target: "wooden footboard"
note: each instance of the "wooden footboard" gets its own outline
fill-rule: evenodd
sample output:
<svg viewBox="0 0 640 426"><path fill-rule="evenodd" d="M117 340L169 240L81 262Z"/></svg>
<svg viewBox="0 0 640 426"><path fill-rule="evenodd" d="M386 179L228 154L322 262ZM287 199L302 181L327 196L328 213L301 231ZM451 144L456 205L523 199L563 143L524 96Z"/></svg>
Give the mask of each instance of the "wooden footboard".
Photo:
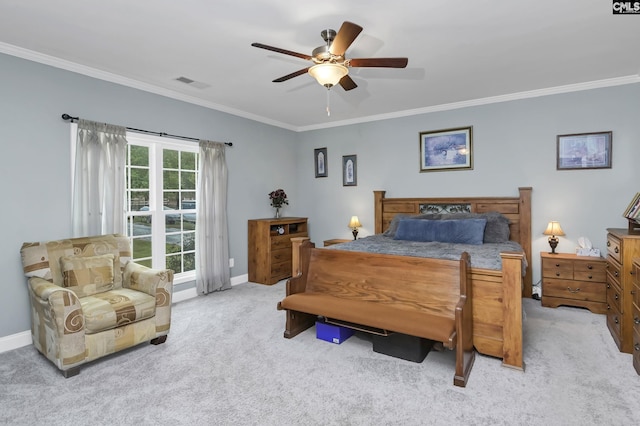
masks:
<svg viewBox="0 0 640 426"><path fill-rule="evenodd" d="M522 303L521 292L523 280L521 272L524 253L502 253L502 271L477 268L470 269L473 304L473 343L476 349L480 353L502 359L505 366L517 369L524 369L522 330ZM297 313L301 317L287 318L293 328L304 330L313 324L313 320ZM292 238L292 249L294 253L298 251L301 244L309 238ZM296 256L293 260L292 271L301 271L300 257Z"/></svg>

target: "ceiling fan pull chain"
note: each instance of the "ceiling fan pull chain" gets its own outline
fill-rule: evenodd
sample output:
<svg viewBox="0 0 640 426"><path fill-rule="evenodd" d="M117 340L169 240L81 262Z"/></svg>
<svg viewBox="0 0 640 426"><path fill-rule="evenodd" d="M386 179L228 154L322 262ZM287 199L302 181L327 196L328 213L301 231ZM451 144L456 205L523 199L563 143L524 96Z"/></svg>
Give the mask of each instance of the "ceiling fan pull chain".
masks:
<svg viewBox="0 0 640 426"><path fill-rule="evenodd" d="M327 116L330 117L330 89L328 86L327 91L327 105L326 109L327 113Z"/></svg>

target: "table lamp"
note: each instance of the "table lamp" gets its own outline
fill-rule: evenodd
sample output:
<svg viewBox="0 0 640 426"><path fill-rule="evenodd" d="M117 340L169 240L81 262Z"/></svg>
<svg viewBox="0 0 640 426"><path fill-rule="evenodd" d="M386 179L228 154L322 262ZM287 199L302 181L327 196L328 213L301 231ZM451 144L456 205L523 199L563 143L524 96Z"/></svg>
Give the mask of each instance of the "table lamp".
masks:
<svg viewBox="0 0 640 426"><path fill-rule="evenodd" d="M361 225L357 216L352 216L350 221L348 227L352 229L352 233L354 237L354 240L356 240L358 232L358 228L362 226Z"/></svg>
<svg viewBox="0 0 640 426"><path fill-rule="evenodd" d="M549 244L552 250L550 254L556 254L555 249L558 244L558 240L557 236L563 236L565 235L558 221L550 221L546 229L543 233L545 235L549 235Z"/></svg>

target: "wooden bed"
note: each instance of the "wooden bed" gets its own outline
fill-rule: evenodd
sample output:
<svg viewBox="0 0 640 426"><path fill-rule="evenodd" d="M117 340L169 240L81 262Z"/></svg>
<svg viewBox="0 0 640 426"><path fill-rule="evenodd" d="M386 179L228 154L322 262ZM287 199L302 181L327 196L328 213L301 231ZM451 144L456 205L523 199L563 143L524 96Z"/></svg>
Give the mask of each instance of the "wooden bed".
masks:
<svg viewBox="0 0 640 426"><path fill-rule="evenodd" d="M524 252L504 252L500 253L502 269L496 270L471 267L471 283L473 302L473 344L479 353L503 359L503 365L518 369L524 369L522 325L522 297L531 297L532 290L531 253L531 187L520 187L518 196L506 197L389 198L385 197L385 191L374 191L375 219L375 233L379 234L385 231L396 214L416 215L424 212L425 208L443 206L447 207L465 205L473 213L499 212L509 219L510 239L520 244ZM301 271L299 252L299 247L306 238L293 238L292 262L294 276ZM526 270L523 263L526 259Z"/></svg>
<svg viewBox="0 0 640 426"><path fill-rule="evenodd" d="M519 243L524 248L524 253L502 253L502 271L476 268L471 268L473 303L473 340L475 348L482 354L502 358L505 366L524 369L522 346L522 297L531 297L532 292L531 251L531 187L520 187L518 196L512 197L419 198L387 198L384 191L374 191L375 219L375 233L379 234L385 231L395 215L401 213L414 215L421 213L421 206L432 205L451 205L468 204L472 213L481 213L493 211L500 212L510 220L510 239ZM526 275L521 275L523 257L527 260Z"/></svg>

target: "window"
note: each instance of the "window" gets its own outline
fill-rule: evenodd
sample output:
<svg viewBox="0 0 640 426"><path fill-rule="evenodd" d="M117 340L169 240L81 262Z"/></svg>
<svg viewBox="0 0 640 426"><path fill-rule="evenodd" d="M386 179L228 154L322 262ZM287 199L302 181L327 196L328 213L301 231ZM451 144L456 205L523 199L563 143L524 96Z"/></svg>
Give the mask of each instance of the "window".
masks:
<svg viewBox="0 0 640 426"><path fill-rule="evenodd" d="M127 235L131 238L133 260L140 264L155 268L169 268L175 270L177 282L195 279L195 239L198 167L198 144L133 133L127 133L128 149L126 173L127 219Z"/></svg>

